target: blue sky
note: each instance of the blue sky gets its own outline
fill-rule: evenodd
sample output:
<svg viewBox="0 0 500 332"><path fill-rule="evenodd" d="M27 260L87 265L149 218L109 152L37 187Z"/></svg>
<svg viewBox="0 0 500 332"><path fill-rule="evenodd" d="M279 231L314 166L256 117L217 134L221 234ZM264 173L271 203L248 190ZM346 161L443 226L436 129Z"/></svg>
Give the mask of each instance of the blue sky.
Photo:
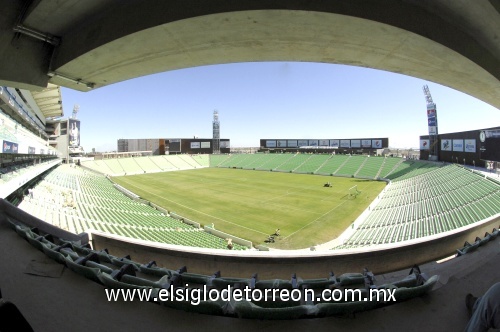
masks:
<svg viewBox="0 0 500 332"><path fill-rule="evenodd" d="M137 78L87 92L81 92L62 88L63 107L65 116L71 116L74 104L81 106L77 117L81 120L81 143L86 151L112 151L117 149L117 140L121 138L186 138L196 136L203 138L212 138L212 119L214 110L218 110L221 127L221 138L230 138L232 147L257 147L261 138L298 138L336 139L389 137L389 146L398 148L419 147L419 135L427 134L426 102L422 89L423 85L428 85L437 109L439 132L444 133L500 126L500 113L498 109L463 93L432 82L383 71L342 65L288 62L266 62L217 65L178 70Z"/></svg>

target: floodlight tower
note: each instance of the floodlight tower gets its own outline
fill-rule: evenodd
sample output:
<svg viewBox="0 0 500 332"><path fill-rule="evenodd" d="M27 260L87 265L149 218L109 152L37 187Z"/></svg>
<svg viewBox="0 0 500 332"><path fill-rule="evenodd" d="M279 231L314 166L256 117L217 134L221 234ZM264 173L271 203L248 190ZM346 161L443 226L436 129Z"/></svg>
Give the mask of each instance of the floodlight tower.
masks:
<svg viewBox="0 0 500 332"><path fill-rule="evenodd" d="M220 124L219 120L218 111L214 109L213 116L213 154L220 154Z"/></svg>
<svg viewBox="0 0 500 332"><path fill-rule="evenodd" d="M423 89L426 100L427 106L428 129L429 137L429 160L438 160L438 131L437 116L436 105L433 101L430 91L427 85L423 85Z"/></svg>
<svg viewBox="0 0 500 332"><path fill-rule="evenodd" d="M79 110L79 105L75 104L73 110L72 115L72 119L76 119L77 118L77 114Z"/></svg>

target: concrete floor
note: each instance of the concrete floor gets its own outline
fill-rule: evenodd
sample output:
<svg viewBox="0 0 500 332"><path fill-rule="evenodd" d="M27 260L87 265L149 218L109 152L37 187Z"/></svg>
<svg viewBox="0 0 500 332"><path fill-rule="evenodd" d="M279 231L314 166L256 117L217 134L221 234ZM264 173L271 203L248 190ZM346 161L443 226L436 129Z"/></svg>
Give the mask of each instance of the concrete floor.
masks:
<svg viewBox="0 0 500 332"><path fill-rule="evenodd" d="M470 254L441 263L432 262L421 266L421 270L429 276L436 274L440 275L440 280L429 294L409 301L357 314L349 318L339 318L335 317L281 321L250 320L190 313L144 302L107 302L103 287L74 273L60 264L52 261L5 225L0 222L0 286L4 300L13 302L36 331L163 331L167 330L248 331L287 331L303 330L326 331L343 330L362 331L462 331L468 318L464 300L466 293L481 294L494 283L500 281L500 237ZM377 284L405 277L409 271L405 270L377 276ZM26 273L38 268L52 276L44 277Z"/></svg>

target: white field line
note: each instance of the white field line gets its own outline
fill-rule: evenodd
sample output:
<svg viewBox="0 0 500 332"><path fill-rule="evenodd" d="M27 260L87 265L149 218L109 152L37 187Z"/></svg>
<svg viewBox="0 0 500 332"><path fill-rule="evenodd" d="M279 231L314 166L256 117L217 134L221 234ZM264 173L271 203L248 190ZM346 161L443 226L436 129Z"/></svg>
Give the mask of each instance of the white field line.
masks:
<svg viewBox="0 0 500 332"><path fill-rule="evenodd" d="M345 203L347 201L343 201L343 202L339 204L333 208L307 224L303 226L294 232L283 238L286 239L293 235L299 231L303 229L312 224L324 216L328 214L336 209ZM368 184L363 187L364 190L368 185Z"/></svg>
<svg viewBox="0 0 500 332"><path fill-rule="evenodd" d="M279 207L281 207L283 211L285 209L292 210L296 210L306 212L312 214L320 214L319 212L306 210L302 208L293 207L287 206L283 207L283 204L270 202L272 201L286 196L293 195L294 195L301 192L305 189L308 189L306 188L301 188L301 189L294 191L287 191L287 193L286 194L278 195L269 199L258 202L262 205L271 205Z"/></svg>
<svg viewBox="0 0 500 332"><path fill-rule="evenodd" d="M335 210L346 202L347 201L343 201L343 202L339 204L336 206L312 221L293 232L284 238L285 239L286 239L303 229L307 227L321 218Z"/></svg>
<svg viewBox="0 0 500 332"><path fill-rule="evenodd" d="M218 189L211 189L219 193L232 196L239 196L248 202L253 202L262 206L274 206L279 207L281 211L290 210L295 210L309 213L310 214L319 215L320 213L316 211L312 211L301 208L288 206L289 205L283 206L283 204L270 202L272 201L289 195L299 195L305 190L313 187L309 186L291 191L289 189L286 194L277 195L265 200L259 200L255 198L239 194L237 190L233 191L228 191L217 188ZM238 188L235 186L231 186L231 184L224 184L223 188ZM220 184L220 181L214 180L210 180L206 182ZM199 181L204 183L204 180ZM197 187L191 187L192 189Z"/></svg>
<svg viewBox="0 0 500 332"><path fill-rule="evenodd" d="M290 206L277 203L264 203L263 206L267 205L277 207L275 208L279 208L278 210L284 211L295 210L303 212L308 212L306 213L311 214L320 215L321 213L316 211L312 211L306 210L302 208L294 207L290 207Z"/></svg>
<svg viewBox="0 0 500 332"><path fill-rule="evenodd" d="M185 208L196 212L207 216L233 225L236 226L255 232L266 235L268 235L268 234L239 224L231 222L226 220L206 213L195 209L172 200L158 195L151 192L135 185L130 183L131 182L124 181L126 182L131 186L132 186L138 189L145 191L150 194L164 200L166 200L172 203L176 204Z"/></svg>
<svg viewBox="0 0 500 332"><path fill-rule="evenodd" d="M182 204L175 201L158 195L153 193L148 190L143 189L123 179L126 182L131 186L147 192L152 195L164 200L168 201L174 204L176 204L185 208L218 220L225 222L229 224L249 230L258 233L265 235L270 235L268 234L248 227L211 215L188 206ZM344 201L310 222L283 238L286 239L317 221L326 215L327 215L338 208L346 202ZM275 199L291 194L289 191L287 194L279 195L263 202L268 202ZM364 189L370 184L368 183L362 187ZM227 193L226 191L218 190L220 192ZM300 190L292 192L293 193L301 192ZM269 203L273 205L278 205L275 203ZM318 212L310 212L312 213L319 214ZM209 181L212 182L217 182L215 181ZM298 209L303 211L303 209Z"/></svg>

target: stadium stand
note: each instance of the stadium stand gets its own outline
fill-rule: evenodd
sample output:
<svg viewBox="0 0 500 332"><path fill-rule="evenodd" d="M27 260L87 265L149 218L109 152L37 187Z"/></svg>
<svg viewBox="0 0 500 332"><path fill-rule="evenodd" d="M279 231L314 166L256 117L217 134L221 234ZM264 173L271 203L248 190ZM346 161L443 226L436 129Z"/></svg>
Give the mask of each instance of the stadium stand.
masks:
<svg viewBox="0 0 500 332"><path fill-rule="evenodd" d="M261 164L255 168L259 170L274 170L291 158L292 154L269 154L265 161Z"/></svg>
<svg viewBox="0 0 500 332"><path fill-rule="evenodd" d="M106 165L111 169L112 173L109 175L126 175L126 171L123 168L118 159L109 159L105 160Z"/></svg>
<svg viewBox="0 0 500 332"><path fill-rule="evenodd" d="M341 238L342 242L333 249L349 249L398 243L446 233L498 215L500 203L500 184L457 165L419 161L409 161L397 158L340 155L278 154L259 153L255 154L243 154L202 156L178 155L111 159L88 163L118 173L125 171L133 172L158 171L161 162L170 165L170 170L210 166L320 174L367 178L386 178L390 183L368 213L354 223L355 227L347 230ZM48 202L26 198L19 206L36 215L65 229L77 232L93 229L122 236L169 244L217 248L225 248L225 243L220 238L192 228L147 205L131 200L114 189L108 179L89 172L77 175L63 173L64 167L60 167L58 172L53 172L36 188L35 193L49 190L51 194L57 190L61 198ZM74 202L74 209L69 214L63 200ZM77 168L67 168L71 172L77 172Z"/></svg>
<svg viewBox="0 0 500 332"><path fill-rule="evenodd" d="M248 164L249 160L251 161L253 158L255 161L255 157L251 155L247 154L234 154L236 155L232 155L227 159L221 163L221 167L239 167L248 168L247 164Z"/></svg>
<svg viewBox="0 0 500 332"><path fill-rule="evenodd" d="M343 175L348 176L354 176L358 171L361 167L364 162L367 158L366 156L350 156L339 168L334 174L339 176Z"/></svg>
<svg viewBox="0 0 500 332"><path fill-rule="evenodd" d="M295 167L294 172L301 173L314 173L321 174L317 171L333 156L327 155L309 155L307 159L301 164L296 168Z"/></svg>
<svg viewBox="0 0 500 332"><path fill-rule="evenodd" d="M131 199L116 189L111 182L105 176L68 165L61 165L48 174L32 189L32 197L26 196L19 205L20 208L39 218L64 229L77 233L92 230L133 238L162 243L197 247L226 249L227 244L225 240L173 218L145 203ZM235 243L233 250L245 250L245 246Z"/></svg>
<svg viewBox="0 0 500 332"><path fill-rule="evenodd" d="M218 167L227 159L232 155L226 154L218 154L216 155L212 154L210 155L209 156L209 166L214 167Z"/></svg>
<svg viewBox="0 0 500 332"><path fill-rule="evenodd" d="M385 157L382 165L377 175L377 177L383 178L387 178L387 175L392 172L392 170L405 160L404 159L398 158L392 158L394 157L389 158Z"/></svg>
<svg viewBox="0 0 500 332"><path fill-rule="evenodd" d="M85 167L96 171L103 174L107 174L111 175L115 172L109 167L105 161L106 160L88 160L90 161L85 161L81 164L86 166Z"/></svg>
<svg viewBox="0 0 500 332"><path fill-rule="evenodd" d="M180 154L179 156L178 154L178 158L185 162L188 166L189 164L189 168L193 168L193 169L198 167L198 162L193 159L193 156L184 154Z"/></svg>
<svg viewBox="0 0 500 332"><path fill-rule="evenodd" d="M159 166L162 171L168 171L177 170L177 169L169 160L168 156L154 156L149 158L157 165Z"/></svg>
<svg viewBox="0 0 500 332"><path fill-rule="evenodd" d="M121 167L125 172L126 175L138 174L145 173L145 172L137 162L134 157L130 158L125 158L117 159L117 160Z"/></svg>
<svg viewBox="0 0 500 332"><path fill-rule="evenodd" d="M397 165L404 162L402 158L392 158L361 156L331 155L319 154L307 154L303 153L291 154L287 153L281 154L272 154L259 153L255 154L230 155L226 156L211 156L210 167L233 167L247 169L269 170L286 172L303 173L326 175L351 176L373 179L386 176L393 171L398 172L392 176L397 178L404 168L408 172L421 165L420 162L410 169L410 166L414 163L405 163L403 169L393 169Z"/></svg>
<svg viewBox="0 0 500 332"><path fill-rule="evenodd" d="M197 163L193 160L191 156L183 155L170 155L164 157L168 159L168 160L177 170L190 169L194 169Z"/></svg>
<svg viewBox="0 0 500 332"><path fill-rule="evenodd" d="M207 155L169 155L165 156L155 156L133 157L114 159L110 159L83 161L82 166L100 173L112 176L132 175L136 174L153 173L157 172L208 167L209 159Z"/></svg>
<svg viewBox="0 0 500 332"><path fill-rule="evenodd" d="M500 185L488 178L460 166L426 163L421 162L403 166L394 172L401 175L394 179L382 194L378 204L372 207L370 212L364 220L359 221L356 226L356 231L340 245L337 249L401 242L451 231L468 226L480 221L498 216L500 203Z"/></svg>
<svg viewBox="0 0 500 332"><path fill-rule="evenodd" d="M209 155L203 154L201 155L193 155L192 158L194 160L198 163L197 167L208 167L210 166L210 162Z"/></svg>
<svg viewBox="0 0 500 332"><path fill-rule="evenodd" d="M290 172L293 171L306 161L306 160L310 158L310 156L303 154L292 154L287 160L277 167L276 166L275 170L282 171L286 171Z"/></svg>
<svg viewBox="0 0 500 332"><path fill-rule="evenodd" d="M338 169L342 167L344 163L346 163L350 157L350 156L343 155L339 155L337 156L333 156L329 159L323 164L321 166L315 173L318 174L335 175Z"/></svg>
<svg viewBox="0 0 500 332"><path fill-rule="evenodd" d="M412 177L413 175L417 175L429 169L432 170L434 164L423 161L404 161L395 166L397 167L383 177L391 180L396 178L400 179ZM422 167L422 170L417 170Z"/></svg>
<svg viewBox="0 0 500 332"><path fill-rule="evenodd" d="M268 154L258 153L260 154L255 154L254 157L250 157L248 160L250 161L246 164L241 166L242 168L247 169L259 169L263 163L264 163L269 159L271 159L275 156L271 156Z"/></svg>
<svg viewBox="0 0 500 332"><path fill-rule="evenodd" d="M401 163L404 160L400 158L389 158L378 157L360 156L333 155L317 154L308 154L298 153L294 154L286 153L280 154L258 153L256 154L247 154L219 155L210 157L210 167L222 167L264 170L325 175L352 176L374 179L378 178L383 168L388 169L385 174L390 172L397 163ZM388 159L392 159L392 162L386 161Z"/></svg>
<svg viewBox="0 0 500 332"><path fill-rule="evenodd" d="M387 158L379 157L370 157L366 158L359 170L353 176L365 178L364 177L373 179L378 177L378 174L381 168L382 164L385 160Z"/></svg>
<svg viewBox="0 0 500 332"><path fill-rule="evenodd" d="M141 157L135 157L134 159L136 162L144 172L145 173L150 173L161 172L161 170L154 162L150 156L143 156Z"/></svg>

